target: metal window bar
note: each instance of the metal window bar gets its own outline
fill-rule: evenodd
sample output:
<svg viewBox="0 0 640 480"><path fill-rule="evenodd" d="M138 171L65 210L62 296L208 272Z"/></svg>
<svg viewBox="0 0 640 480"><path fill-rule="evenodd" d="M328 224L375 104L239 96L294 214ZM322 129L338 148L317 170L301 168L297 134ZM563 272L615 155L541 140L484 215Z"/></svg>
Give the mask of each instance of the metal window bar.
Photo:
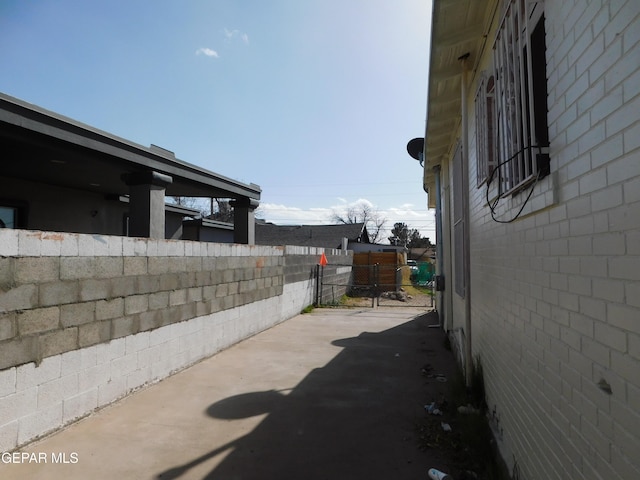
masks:
<svg viewBox="0 0 640 480"><path fill-rule="evenodd" d="M484 175L486 180L497 164L496 147L494 139L495 130L495 80L493 76L490 76L485 87L485 97L486 119L486 133L485 137L486 141L486 153L487 157L486 164L486 169Z"/></svg>
<svg viewBox="0 0 640 480"><path fill-rule="evenodd" d="M486 179L488 172L489 153L488 144L488 109L485 84L486 82L486 75L483 75L479 83L479 87L476 92L475 105L476 131L476 170L476 177L477 186L480 186Z"/></svg>
<svg viewBox="0 0 640 480"><path fill-rule="evenodd" d="M496 81L496 133L498 144L499 164L503 165L501 174L500 192L505 195L521 189L536 178L536 158L529 146L537 144L532 131L534 123L534 114L532 106L531 51L528 19L526 13L526 4L524 0L512 0L507 6L494 44Z"/></svg>

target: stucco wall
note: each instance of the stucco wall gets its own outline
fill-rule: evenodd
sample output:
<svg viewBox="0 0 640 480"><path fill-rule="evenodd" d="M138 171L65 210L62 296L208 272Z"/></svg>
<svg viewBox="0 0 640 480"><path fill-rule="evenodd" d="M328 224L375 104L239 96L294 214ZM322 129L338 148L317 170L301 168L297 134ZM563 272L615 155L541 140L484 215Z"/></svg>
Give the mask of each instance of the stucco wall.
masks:
<svg viewBox="0 0 640 480"><path fill-rule="evenodd" d="M473 353L482 359L491 421L505 460L518 471L520 479L640 479L640 119L640 5L637 1L545 1L551 175L538 184L523 214L511 224L498 224L491 219L485 197L485 187L476 187L474 96L478 73L491 65L492 50L488 47L469 88L469 157L471 228L471 260ZM453 293L453 328L461 326L462 315L454 309L462 300ZM509 199L513 213L527 192Z"/></svg>
<svg viewBox="0 0 640 480"><path fill-rule="evenodd" d="M121 201L118 196L111 198L103 194L17 179L0 176L0 205L3 201L18 202L25 207L23 212L26 216L26 224L21 227L33 230L53 231L113 235L123 235L125 231L124 219L129 210L129 204ZM165 238L181 239L183 214L167 211L165 219Z"/></svg>
<svg viewBox="0 0 640 480"><path fill-rule="evenodd" d="M297 314L313 301L314 285L312 271L323 249L308 247L279 247L236 245L1 229L0 234L0 410L0 451L12 449L113 401L146 384L157 381L201 359ZM336 252L327 250L330 259ZM298 272L289 278L286 272Z"/></svg>

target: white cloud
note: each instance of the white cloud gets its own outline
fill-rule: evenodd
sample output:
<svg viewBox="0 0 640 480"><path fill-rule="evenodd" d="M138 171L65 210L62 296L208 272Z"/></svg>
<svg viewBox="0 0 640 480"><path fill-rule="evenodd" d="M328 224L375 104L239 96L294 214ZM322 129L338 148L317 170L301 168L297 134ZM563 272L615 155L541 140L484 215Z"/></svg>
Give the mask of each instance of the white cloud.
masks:
<svg viewBox="0 0 640 480"><path fill-rule="evenodd" d="M236 39L240 39L244 44L249 45L249 38L247 34L240 31L236 29L232 30L225 28L223 31L225 38L225 40L228 44Z"/></svg>
<svg viewBox="0 0 640 480"><path fill-rule="evenodd" d="M214 50L209 48L203 47L200 48L195 51L196 55L200 55L202 54L206 56L211 57L217 58L219 57L218 53Z"/></svg>
<svg viewBox="0 0 640 480"><path fill-rule="evenodd" d="M331 214L331 209L325 208L312 208L307 210L295 207L286 206L282 204L261 203L259 209L260 214L259 216L267 221L280 225L303 224L311 225L318 224L326 224L331 223L329 219Z"/></svg>

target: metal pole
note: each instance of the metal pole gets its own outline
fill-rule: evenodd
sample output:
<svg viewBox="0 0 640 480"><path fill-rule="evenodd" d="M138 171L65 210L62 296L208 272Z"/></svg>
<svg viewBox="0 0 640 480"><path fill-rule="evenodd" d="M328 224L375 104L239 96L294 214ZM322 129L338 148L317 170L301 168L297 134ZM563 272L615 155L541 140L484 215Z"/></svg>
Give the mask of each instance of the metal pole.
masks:
<svg viewBox="0 0 640 480"><path fill-rule="evenodd" d="M375 294L378 308L380 306L379 303L380 294L379 283L379 264L375 264L374 266L375 278Z"/></svg>
<svg viewBox="0 0 640 480"><path fill-rule="evenodd" d="M324 269L324 265L321 265L320 268L320 294L319 303L322 304L323 296L323 281Z"/></svg>
<svg viewBox="0 0 640 480"><path fill-rule="evenodd" d="M316 282L315 289L315 294L314 305L315 307L319 306L319 265L315 265L315 278Z"/></svg>

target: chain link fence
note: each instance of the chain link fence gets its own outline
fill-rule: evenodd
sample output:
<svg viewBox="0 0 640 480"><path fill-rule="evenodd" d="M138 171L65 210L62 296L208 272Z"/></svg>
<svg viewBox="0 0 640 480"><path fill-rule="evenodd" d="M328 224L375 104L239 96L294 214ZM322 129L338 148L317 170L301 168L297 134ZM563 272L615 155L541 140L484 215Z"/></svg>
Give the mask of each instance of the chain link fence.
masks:
<svg viewBox="0 0 640 480"><path fill-rule="evenodd" d="M316 306L337 306L337 305L370 307L381 306L410 306L433 307L433 266L428 262L419 262L415 265L379 264L355 264L347 266L331 265L332 269L351 268L351 273L349 281L345 283L345 276L339 278L327 274L324 267L318 266L316 272Z"/></svg>

